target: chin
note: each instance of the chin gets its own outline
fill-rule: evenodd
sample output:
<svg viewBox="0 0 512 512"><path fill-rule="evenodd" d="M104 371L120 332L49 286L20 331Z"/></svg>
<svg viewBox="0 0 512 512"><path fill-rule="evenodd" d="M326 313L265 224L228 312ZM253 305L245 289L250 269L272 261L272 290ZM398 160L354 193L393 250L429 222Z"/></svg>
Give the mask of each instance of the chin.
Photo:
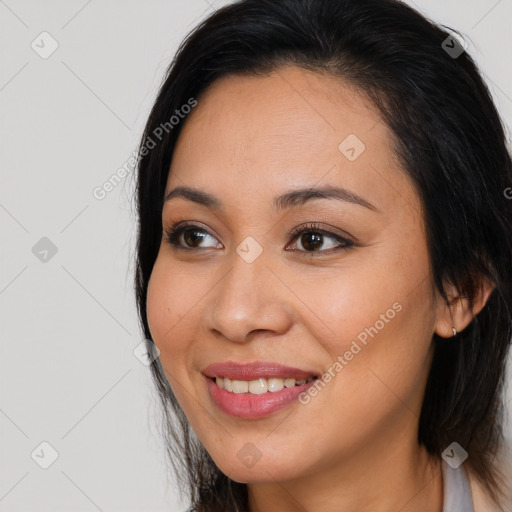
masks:
<svg viewBox="0 0 512 512"><path fill-rule="evenodd" d="M300 461L293 461L289 462L281 461L277 461L275 457L269 457L266 461L263 457L252 465L247 465L237 457L236 462L232 460L227 464L222 464L218 465L219 469L232 480L238 483L273 483L280 481L292 480L300 476L298 472Z"/></svg>

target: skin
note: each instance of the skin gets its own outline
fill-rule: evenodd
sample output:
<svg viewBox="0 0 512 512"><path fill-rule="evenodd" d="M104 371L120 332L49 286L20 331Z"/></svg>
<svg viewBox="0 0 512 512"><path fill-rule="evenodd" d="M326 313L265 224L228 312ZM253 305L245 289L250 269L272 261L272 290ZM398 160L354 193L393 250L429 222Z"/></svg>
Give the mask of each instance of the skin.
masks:
<svg viewBox="0 0 512 512"><path fill-rule="evenodd" d="M255 77L229 76L215 82L200 99L184 125L173 156L165 192L184 185L208 192L224 203L218 211L178 197L166 203L162 212L164 234L148 287L148 320L167 378L194 431L220 469L235 481L248 483L251 512L313 511L440 512L444 498L440 458L431 458L417 442L419 415L433 353L432 334L451 338L453 324L460 332L484 305L491 289L483 284L472 313L453 289L454 306L449 308L434 289L427 250L423 210L418 195L393 153L390 131L363 94L340 79L286 66L268 75ZM403 307L306 406L296 402L265 418L246 420L229 416L218 409L209 395L202 369L210 363L229 360L278 362L320 373L327 371L364 329L374 325L397 302ZM346 201L317 199L278 214L271 208L274 197L292 189L325 185L343 186L371 203L376 210ZM335 234L347 233L357 241L354 247L342 248L336 239L325 234L314 249L305 237L289 238L292 228L311 222ZM192 237L180 237L182 245L193 249L180 251L167 242L165 230L184 219L210 234L194 245ZM349 161L337 147L350 134L355 134L367 146L355 161ZM250 235L264 249L261 255L248 264L235 250ZM256 446L262 456L252 468L243 464L236 453L249 442Z"/></svg>

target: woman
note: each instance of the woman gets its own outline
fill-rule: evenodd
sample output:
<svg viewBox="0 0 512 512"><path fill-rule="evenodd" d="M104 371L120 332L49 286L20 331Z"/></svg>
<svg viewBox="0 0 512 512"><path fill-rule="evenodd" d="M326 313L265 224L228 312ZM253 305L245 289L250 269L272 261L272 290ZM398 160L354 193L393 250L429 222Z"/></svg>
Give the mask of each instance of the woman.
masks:
<svg viewBox="0 0 512 512"><path fill-rule="evenodd" d="M511 338L512 274L512 166L500 117L474 63L455 34L440 28L406 5L394 0L243 0L218 10L191 33L181 46L149 116L139 151L137 202L139 218L136 289L140 320L150 349L160 351L151 368L163 403L169 455L194 511L388 511L457 512L505 510L508 490L498 464L502 449L503 375Z"/></svg>

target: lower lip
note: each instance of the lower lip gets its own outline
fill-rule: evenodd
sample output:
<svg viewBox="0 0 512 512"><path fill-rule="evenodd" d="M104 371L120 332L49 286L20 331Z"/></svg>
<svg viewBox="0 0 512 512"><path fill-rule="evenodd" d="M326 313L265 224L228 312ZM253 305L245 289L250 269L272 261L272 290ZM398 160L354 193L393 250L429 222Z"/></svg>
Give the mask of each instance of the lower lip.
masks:
<svg viewBox="0 0 512 512"><path fill-rule="evenodd" d="M252 419L265 417L296 401L299 395L305 391L316 382L315 380L296 387L286 388L276 392L267 392L259 395L246 393L237 394L220 388L215 382L214 379L206 377L208 387L210 395L217 406L224 412L235 417Z"/></svg>

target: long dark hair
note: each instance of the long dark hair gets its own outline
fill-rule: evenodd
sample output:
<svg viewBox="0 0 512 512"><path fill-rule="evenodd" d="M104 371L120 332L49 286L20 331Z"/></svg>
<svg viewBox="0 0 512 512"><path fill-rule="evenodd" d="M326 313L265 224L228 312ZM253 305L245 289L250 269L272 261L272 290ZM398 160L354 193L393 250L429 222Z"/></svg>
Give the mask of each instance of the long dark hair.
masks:
<svg viewBox="0 0 512 512"><path fill-rule="evenodd" d="M450 282L472 306L479 280L483 276L496 286L484 308L462 332L448 342L434 335L435 351L419 422L418 440L430 453L439 455L455 440L469 453L468 463L498 506L504 497L505 485L495 460L503 443L503 389L506 360L512 334L512 164L501 119L474 61L452 35L455 30L435 24L399 0L241 0L217 10L186 37L171 64L145 127L139 150L136 194L138 222L135 286L139 317L149 349L153 343L146 315L146 292L162 236L161 218L165 188L174 147L185 120L174 124L169 119L185 105L198 101L206 88L219 78L231 74L253 76L270 72L283 65L292 65L341 78L353 84L375 104L394 136L394 150L416 187L424 208L433 282L448 303L449 299L442 282ZM163 407L163 420L168 452L181 486L195 511L247 511L247 485L232 480L220 471L194 434L165 377L158 358L150 365Z"/></svg>

